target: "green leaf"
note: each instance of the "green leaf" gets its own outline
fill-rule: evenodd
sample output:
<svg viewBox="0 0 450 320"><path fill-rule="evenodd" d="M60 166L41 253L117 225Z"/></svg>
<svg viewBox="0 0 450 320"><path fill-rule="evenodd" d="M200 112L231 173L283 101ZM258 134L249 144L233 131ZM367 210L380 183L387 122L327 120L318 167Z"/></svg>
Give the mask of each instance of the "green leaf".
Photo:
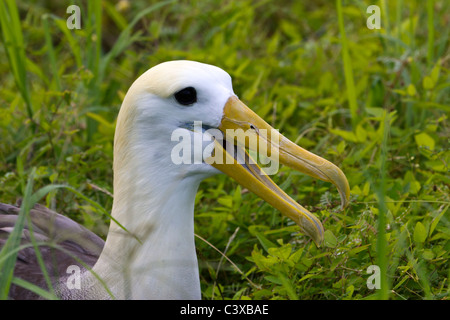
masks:
<svg viewBox="0 0 450 320"><path fill-rule="evenodd" d="M363 128L361 124L358 124L356 128L356 136L359 142L365 142L367 137L367 131Z"/></svg>
<svg viewBox="0 0 450 320"><path fill-rule="evenodd" d="M228 197L219 198L217 201L224 206L228 208L231 208L232 206L232 200L231 196L226 196Z"/></svg>
<svg viewBox="0 0 450 320"><path fill-rule="evenodd" d="M444 214L447 210L449 206L448 204L440 213L440 214L433 219L430 226L430 230L429 232L430 236L431 236L437 225Z"/></svg>
<svg viewBox="0 0 450 320"><path fill-rule="evenodd" d="M416 180L412 171L407 171L404 177L404 181L405 187L404 192L408 192L413 194L417 194L420 190L421 188L421 184Z"/></svg>
<svg viewBox="0 0 450 320"><path fill-rule="evenodd" d="M326 230L324 233L324 244L326 247L330 247L333 248L337 246L338 242L336 237L331 230Z"/></svg>
<svg viewBox="0 0 450 320"><path fill-rule="evenodd" d="M439 60L433 68L430 75L431 79L434 85L435 84L437 83L439 78L440 70L441 61Z"/></svg>
<svg viewBox="0 0 450 320"><path fill-rule="evenodd" d="M425 76L423 80L423 85L424 89L429 90L433 88L434 87L434 83L431 77L427 76Z"/></svg>
<svg viewBox="0 0 450 320"><path fill-rule="evenodd" d="M301 40L300 36L301 34L299 31L299 27L297 23L292 23L287 20L282 20L280 26L282 31L289 37L294 41L299 41Z"/></svg>
<svg viewBox="0 0 450 320"><path fill-rule="evenodd" d="M269 275L270 276L263 277L267 280L273 283L280 285L284 284L283 283L278 277Z"/></svg>
<svg viewBox="0 0 450 320"><path fill-rule="evenodd" d="M408 95L413 96L415 96L417 93L415 86L413 84L409 84L407 88L407 91Z"/></svg>
<svg viewBox="0 0 450 320"><path fill-rule="evenodd" d="M349 252L348 250L348 256L350 256L355 255L355 254L365 250L371 245L369 244L361 246L351 249Z"/></svg>
<svg viewBox="0 0 450 320"><path fill-rule="evenodd" d="M269 254L280 259L280 261L284 261L288 259L292 251L292 246L289 244L279 247L273 247L268 249Z"/></svg>
<svg viewBox="0 0 450 320"><path fill-rule="evenodd" d="M357 124L358 116L358 111L357 96L353 72L352 59L350 55L349 42L346 36L342 2L341 0L337 0L336 4L337 8L338 23L340 36L341 36L342 57L346 87L346 91L349 104L351 117L353 125Z"/></svg>
<svg viewBox="0 0 450 320"><path fill-rule="evenodd" d="M425 260L432 260L435 256L435 255L432 250L431 250L428 249L423 251L422 256Z"/></svg>
<svg viewBox="0 0 450 320"><path fill-rule="evenodd" d="M310 273L309 273L297 281L299 282L299 283L310 278L312 278L316 276L316 274Z"/></svg>
<svg viewBox="0 0 450 320"><path fill-rule="evenodd" d="M273 248L278 246L277 245L265 237L262 232L257 231L257 226L251 226L249 227L249 231L252 235L256 236L262 246L267 253L269 249L269 248Z"/></svg>
<svg viewBox="0 0 450 320"><path fill-rule="evenodd" d="M358 138L354 133L350 131L346 131L338 129L330 129L330 131L332 134L341 136L344 139L348 141L354 142L358 142Z"/></svg>
<svg viewBox="0 0 450 320"><path fill-rule="evenodd" d="M353 296L354 290L355 289L353 285L351 285L347 287L346 290L347 297L345 298L349 299Z"/></svg>
<svg viewBox="0 0 450 320"><path fill-rule="evenodd" d="M343 140L337 145L336 149L338 152L338 154L342 154L344 152L346 145L345 141Z"/></svg>
<svg viewBox="0 0 450 320"><path fill-rule="evenodd" d="M90 118L95 120L104 126L110 128L115 128L115 123L113 122L111 123L98 114L96 114L91 112L87 112L86 115L87 116Z"/></svg>
<svg viewBox="0 0 450 320"><path fill-rule="evenodd" d="M372 107L368 107L365 109L367 113L375 117L380 118L384 116L384 112L385 112L382 108Z"/></svg>
<svg viewBox="0 0 450 320"><path fill-rule="evenodd" d="M363 188L362 193L364 196L368 196L370 191L370 184L367 180L366 183L365 183Z"/></svg>
<svg viewBox="0 0 450 320"><path fill-rule="evenodd" d="M414 229L414 233L413 237L415 242L417 243L421 243L425 242L427 235L426 229L424 225L420 222L417 222L415 227Z"/></svg>
<svg viewBox="0 0 450 320"><path fill-rule="evenodd" d="M435 142L433 138L431 136L424 132L421 133L416 135L415 134L415 138L416 144L420 147L426 147L430 149L430 150L434 150L435 146Z"/></svg>

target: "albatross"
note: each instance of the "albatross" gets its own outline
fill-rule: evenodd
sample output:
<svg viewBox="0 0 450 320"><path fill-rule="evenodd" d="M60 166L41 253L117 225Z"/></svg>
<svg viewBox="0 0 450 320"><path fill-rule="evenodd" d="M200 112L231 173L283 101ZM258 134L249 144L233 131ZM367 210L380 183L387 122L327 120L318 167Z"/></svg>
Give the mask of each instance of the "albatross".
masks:
<svg viewBox="0 0 450 320"><path fill-rule="evenodd" d="M319 219L291 198L276 185L253 158L264 151L279 163L318 179L334 184L339 192L343 208L349 203L349 185L344 173L334 164L301 148L275 130L242 102L234 92L230 75L219 67L193 61L178 60L158 64L141 75L130 87L119 111L114 139L113 187L114 193L110 227L105 241L74 221L37 203L30 211L33 233L37 241L56 243L64 250L56 250L51 246L39 245L40 251L52 280L54 291L60 299L201 299L201 293L194 235L194 201L200 182L206 178L219 173L225 173L245 188L257 195L296 223L302 232L318 244L323 240L324 229ZM33 247L26 246L18 253L14 275L48 290ZM0 246L3 246L17 219L19 207L0 203ZM17 285L12 285L9 294L10 299L40 298L39 296ZM78 286L70 285L69 278L76 267L80 268ZM30 242L30 226L25 225L22 236L22 245ZM243 143L234 133L240 130L248 137ZM189 153L186 143L195 151ZM252 138L259 144L250 144Z"/></svg>

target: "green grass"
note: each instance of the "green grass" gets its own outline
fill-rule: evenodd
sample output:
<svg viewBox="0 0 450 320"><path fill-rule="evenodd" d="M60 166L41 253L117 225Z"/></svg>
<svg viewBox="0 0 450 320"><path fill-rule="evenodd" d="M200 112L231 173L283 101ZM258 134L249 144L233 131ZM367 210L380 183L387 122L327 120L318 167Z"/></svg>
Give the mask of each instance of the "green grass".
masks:
<svg viewBox="0 0 450 320"><path fill-rule="evenodd" d="M37 201L71 217L102 236L106 235L112 201L112 148L115 120L126 90L141 73L160 62L177 59L196 60L220 66L233 77L234 90L244 102L291 140L339 165L348 177L352 195L350 207L340 212L337 191L328 184L282 168L274 180L289 194L321 219L326 230L324 245L318 249L291 221L225 176L213 177L202 183L196 199L195 228L203 299L448 299L450 275L449 260L449 165L450 59L448 22L450 5L449 1L385 1L339 0L335 2L279 1L172 1L148 2L126 1L72 1L81 7L81 30L68 30L66 7L56 1L0 1L0 74L0 202L12 203L22 196L29 205ZM51 292L44 292L12 276L11 269L19 246L14 235L0 254L0 297L5 299L10 283L22 285L48 298L54 298ZM373 3L381 7L381 30L368 30L366 8ZM367 288L367 267L377 264L381 270L381 290ZM24 208L20 221L25 221L28 212Z"/></svg>
<svg viewBox="0 0 450 320"><path fill-rule="evenodd" d="M341 42L342 54L342 58L343 62L345 79L348 101L352 122L355 127L358 121L358 109L357 98L351 61L349 53L349 44L346 36L342 8L342 0L337 0L337 10L339 30Z"/></svg>
<svg viewBox="0 0 450 320"><path fill-rule="evenodd" d="M25 53L25 47L20 20L14 0L8 0L10 1L5 1L0 4L0 23L2 31L2 38L5 48L6 54L16 85L16 86L23 98L29 118L31 119L34 114L30 92L26 78L27 77L26 70L27 61Z"/></svg>

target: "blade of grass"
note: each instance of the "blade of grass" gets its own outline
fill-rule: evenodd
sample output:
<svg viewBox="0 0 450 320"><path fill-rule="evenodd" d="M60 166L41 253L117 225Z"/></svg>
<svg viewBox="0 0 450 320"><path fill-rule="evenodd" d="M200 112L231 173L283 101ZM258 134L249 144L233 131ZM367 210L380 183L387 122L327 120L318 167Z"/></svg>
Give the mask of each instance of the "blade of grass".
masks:
<svg viewBox="0 0 450 320"><path fill-rule="evenodd" d="M388 152L388 139L390 128L390 117L387 111L385 110L383 124L383 134L381 144L379 178L378 187L375 186L377 196L379 213L378 213L377 236L376 246L377 256L377 264L380 268L380 289L378 292L379 299L385 300L389 298L389 285L387 279L387 251L386 228L386 221L387 207L385 199L386 189L386 164Z"/></svg>
<svg viewBox="0 0 450 320"><path fill-rule="evenodd" d="M20 246L22 231L24 227L27 216L31 208L31 195L33 186L33 182L35 174L35 169L33 169L30 174L28 180L25 190L23 201L18 216L17 221L11 234L8 238L4 246L0 252L0 262L2 257L8 255L9 251L14 251L19 246ZM12 282L14 269L18 253L16 252L0 263L0 268L1 272L0 277L0 299L5 301L8 297L8 293Z"/></svg>
<svg viewBox="0 0 450 320"><path fill-rule="evenodd" d="M62 186L58 185L52 185L39 189L36 193L32 194L33 182L36 170L33 168L29 176L17 221L12 232L2 250L0 253L0 270L2 270L0 277L0 299L7 299L10 286L12 282L13 274L18 252L17 248L20 246L22 232L26 220L30 236L30 241L35 251L36 257L44 278L49 289L49 293L54 295L53 286L42 256L34 236L31 218L29 214L30 211L37 202L49 192Z"/></svg>
<svg viewBox="0 0 450 320"><path fill-rule="evenodd" d="M19 249L22 232L26 219L30 233L31 245L35 248L36 257L41 268L46 283L50 290L49 294L54 295L54 292L50 277L48 273L37 243L33 233L31 219L29 216L29 212L34 205L48 193L59 188L65 188L76 194L97 208L102 212L106 214L128 233L129 231L109 214L105 209L96 202L83 195L78 191L71 187L66 185L48 185L31 194L33 186L33 182L36 170L33 168L28 180L18 218L13 231L4 246L0 252L0 299L3 300L7 299L10 286L12 282L14 269ZM140 242L133 234L133 236Z"/></svg>
<svg viewBox="0 0 450 320"><path fill-rule="evenodd" d="M128 23L126 19L121 13L121 12L117 10L116 6L112 3L108 2L104 2L106 12L110 18L114 21L117 26L121 30L125 29L127 27Z"/></svg>
<svg viewBox="0 0 450 320"><path fill-rule="evenodd" d="M222 256L220 260L219 261L218 266L215 273L217 275L219 274L220 270L224 257L227 253L229 246L236 236L237 232L239 231L239 227L237 227L234 232L229 239L226 246ZM215 288L217 281L217 279L214 279L213 287L212 292L211 300L215 299L214 298Z"/></svg>
<svg viewBox="0 0 450 320"><path fill-rule="evenodd" d="M70 186L64 185L49 185L44 187L43 187L37 191L32 196L33 205L41 199L48 193L56 189L60 188L64 188L70 191L75 194L89 203L97 209L102 213L106 215L112 220L120 227L126 232L136 239L139 243L143 243L138 238L124 227L121 223L111 216L110 212L109 212L98 203L82 194L82 193Z"/></svg>
<svg viewBox="0 0 450 320"><path fill-rule="evenodd" d="M87 29L88 27L87 48L87 64L88 68L92 71L94 75L94 79L98 79L100 57L101 55L102 28L102 2L99 0L93 0L88 2L88 16L93 18L88 19Z"/></svg>
<svg viewBox="0 0 450 320"><path fill-rule="evenodd" d="M49 275L43 258L33 232L33 225L30 214L27 214L27 223L30 236L30 241L34 249L38 263L42 272L44 278L47 286L51 295L56 295ZM61 187L61 185L50 185L40 189L30 197L30 203L29 207L31 208L41 199L48 193L56 189Z"/></svg>
<svg viewBox="0 0 450 320"><path fill-rule="evenodd" d="M342 55L344 69L345 81L347 89L347 96L349 103L351 117L353 128L355 129L358 122L358 109L354 79L351 61L349 53L348 42L346 37L343 17L342 6L342 0L337 0L337 9L339 29L340 35L341 37Z"/></svg>
<svg viewBox="0 0 450 320"><path fill-rule="evenodd" d="M81 53L80 41L76 39L75 38L72 34L72 30L69 30L67 27L66 20L62 19L56 15L50 14L48 15L49 19L50 17L54 20L55 24L64 35L68 45L69 45L70 49L70 51L73 55L76 63L76 67L79 69L83 69L83 64L82 60Z"/></svg>
<svg viewBox="0 0 450 320"><path fill-rule="evenodd" d="M97 1L89 2L89 11L94 13L95 21L95 26L88 25L88 28L95 28L96 50L89 49L91 45L88 44L88 67L93 71L94 77L90 83L90 95L93 99L91 105L99 105L100 103L101 93L100 86L103 81L109 65L110 61L116 57L135 41L137 40L140 33L133 35L131 35L132 28L145 16L154 11L164 6L174 2L174 0L162 1L155 4L143 10L123 29L114 45L110 51L100 59L101 50L101 1L95 0ZM89 142L97 127L97 122L91 118L87 118L87 131L88 140ZM95 58L91 57L95 54Z"/></svg>
<svg viewBox="0 0 450 320"><path fill-rule="evenodd" d="M137 36L131 36L131 31L134 26L145 16L156 10L157 10L167 5L176 2L173 0L169 0L165 1L162 1L151 6L143 10L137 15L133 19L120 34L117 40L112 48L104 57L101 61L100 70L100 74L101 78L98 80L102 80L104 75L111 60L118 56L122 52L130 45L137 40Z"/></svg>
<svg viewBox="0 0 450 320"><path fill-rule="evenodd" d="M42 18L45 40L46 45L50 64L50 70L52 71L53 75L53 79L55 82L56 88L59 92L61 89L61 85L60 80L58 74L58 70L56 62L56 58L52 40L49 25L49 18L50 18L48 14L44 14Z"/></svg>
<svg viewBox="0 0 450 320"><path fill-rule="evenodd" d="M100 100L102 91L99 89L102 80L99 73L101 52L102 30L102 2L99 0L93 0L88 2L88 17L86 25L87 26L86 51L87 67L93 73L93 78L88 83L89 96L92 100L91 105L98 105ZM97 124L92 118L86 118L86 125L87 141L91 141L97 129Z"/></svg>
<svg viewBox="0 0 450 320"><path fill-rule="evenodd" d="M116 299L116 298L113 293L102 278L94 271L83 261L78 257L72 253L61 246L52 244L52 247L65 253L76 261L81 265L95 277L103 287L108 294L113 300Z"/></svg>
<svg viewBox="0 0 450 320"><path fill-rule="evenodd" d="M396 15L396 24L397 32L396 36L399 41L401 38L401 21L402 13L403 1L401 0L397 0ZM396 43L396 52L399 57L400 55L400 47L398 43Z"/></svg>
<svg viewBox="0 0 450 320"><path fill-rule="evenodd" d="M101 277L95 272L83 261L77 256L68 250L61 246L57 244L46 241L42 242L36 242L35 245L39 247L40 246L44 246L52 248L63 252L72 258L76 261L93 275L99 282L104 287L105 291L109 294L112 299L116 299L114 295ZM37 294L46 299L54 300L59 298L55 294L38 287L33 284L29 282L19 278L13 277L12 283L22 287L31 291ZM19 246L14 249L7 252L4 256L0 257L0 264L13 255L24 249L29 248L34 246L34 244L28 243Z"/></svg>
<svg viewBox="0 0 450 320"><path fill-rule="evenodd" d="M426 0L427 12L427 25L428 29L427 46L427 64L429 68L433 65L434 55L434 0L428 0L427 2Z"/></svg>
<svg viewBox="0 0 450 320"><path fill-rule="evenodd" d="M381 0L381 9L382 15L384 18L384 29L386 30L386 34L391 36L390 27L389 13L388 6L386 0Z"/></svg>
<svg viewBox="0 0 450 320"><path fill-rule="evenodd" d="M58 300L58 297L52 293L45 290L35 285L34 284L20 278L14 277L13 276L12 283L14 284L21 287L26 289L40 296L45 299L50 300Z"/></svg>
<svg viewBox="0 0 450 320"><path fill-rule="evenodd" d="M435 54L439 57L444 57L449 47L450 35L450 28L444 28L444 30L440 30L441 32L439 37L436 37L436 44L437 46ZM443 8L439 11L444 12L450 12L450 3L447 1L445 1Z"/></svg>
<svg viewBox="0 0 450 320"><path fill-rule="evenodd" d="M260 289L260 286L259 286L250 280L238 266L229 258L221 251L213 245L208 241L202 237L196 234L193 235L198 238L207 244L216 251L220 254L237 270L248 282L251 286L255 288Z"/></svg>
<svg viewBox="0 0 450 320"><path fill-rule="evenodd" d="M2 38L5 48L6 53L14 78L17 87L25 103L28 116L30 120L33 118L33 109L30 91L27 84L25 47L23 37L22 29L16 2L12 0L0 1L0 24L2 31ZM35 130L35 125L32 120L32 129Z"/></svg>

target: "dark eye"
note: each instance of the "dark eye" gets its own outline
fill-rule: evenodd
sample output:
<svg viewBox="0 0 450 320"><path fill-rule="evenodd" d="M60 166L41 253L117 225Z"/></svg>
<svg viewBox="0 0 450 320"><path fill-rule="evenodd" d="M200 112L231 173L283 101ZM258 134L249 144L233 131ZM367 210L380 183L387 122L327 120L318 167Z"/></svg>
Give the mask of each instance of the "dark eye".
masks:
<svg viewBox="0 0 450 320"><path fill-rule="evenodd" d="M188 87L179 91L174 94L176 101L182 105L189 105L193 104L198 101L197 100L197 93L194 87Z"/></svg>

